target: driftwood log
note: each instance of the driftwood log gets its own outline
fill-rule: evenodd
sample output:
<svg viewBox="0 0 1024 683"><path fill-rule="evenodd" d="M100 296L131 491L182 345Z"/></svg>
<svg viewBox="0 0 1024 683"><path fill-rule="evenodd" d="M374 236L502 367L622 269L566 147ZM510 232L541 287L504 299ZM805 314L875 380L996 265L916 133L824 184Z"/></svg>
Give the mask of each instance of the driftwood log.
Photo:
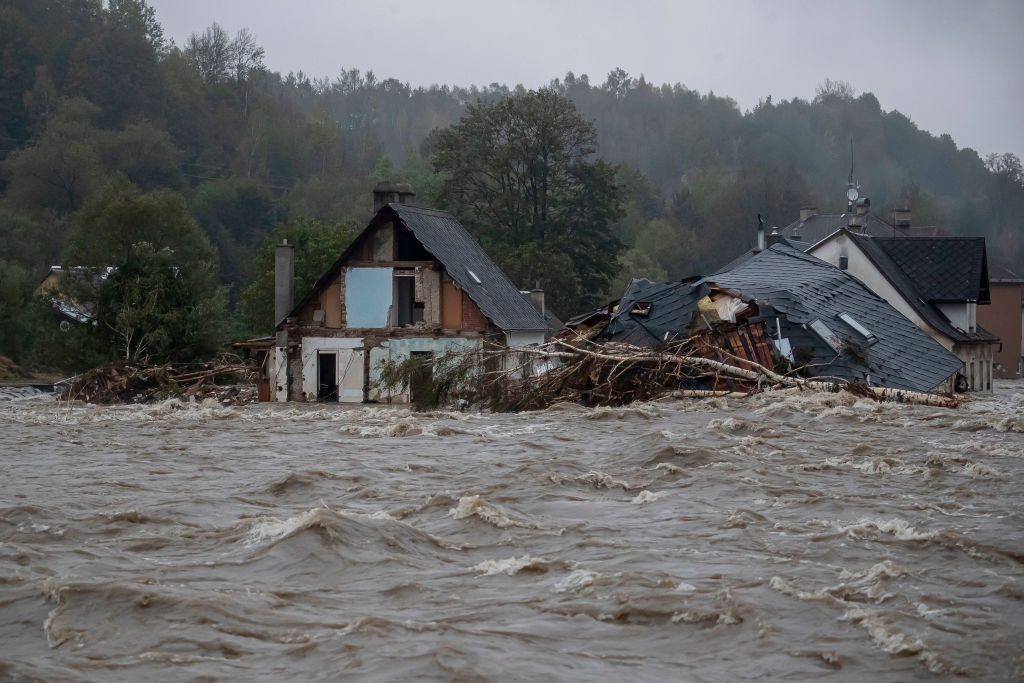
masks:
<svg viewBox="0 0 1024 683"><path fill-rule="evenodd" d="M746 369L730 363L689 354L691 348L686 343L660 350L655 350L621 344L590 348L584 339L577 343L564 341L557 342L556 351L551 344L527 352L543 357L560 359L564 362L577 362L586 357L613 364L617 372L636 364L656 364L661 368L674 365L694 371L697 376L725 376L756 383L758 390L783 387L812 391L833 391L847 389L861 395L879 400L951 408L958 407L963 397L878 387L838 380L811 379L790 375L782 375L750 359L739 358L721 349L715 349L724 357L736 362L740 362L753 369ZM741 396L752 392L692 390L683 389L674 392L681 396Z"/></svg>

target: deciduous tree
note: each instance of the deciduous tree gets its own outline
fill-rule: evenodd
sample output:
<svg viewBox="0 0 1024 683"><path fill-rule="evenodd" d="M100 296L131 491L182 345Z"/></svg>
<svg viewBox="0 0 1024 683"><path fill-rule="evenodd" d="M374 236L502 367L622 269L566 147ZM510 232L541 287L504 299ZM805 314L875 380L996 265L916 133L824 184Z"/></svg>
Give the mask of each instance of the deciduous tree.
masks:
<svg viewBox="0 0 1024 683"><path fill-rule="evenodd" d="M597 149L595 128L577 112L572 102L549 89L515 94L497 102L472 104L460 122L439 134L436 141L436 167L446 175L441 191L442 201L465 221L495 260L519 286L532 287L539 284L549 292L551 308L565 314L597 302L614 274L621 245L610 228L621 213L621 198L613 167L594 157Z"/></svg>

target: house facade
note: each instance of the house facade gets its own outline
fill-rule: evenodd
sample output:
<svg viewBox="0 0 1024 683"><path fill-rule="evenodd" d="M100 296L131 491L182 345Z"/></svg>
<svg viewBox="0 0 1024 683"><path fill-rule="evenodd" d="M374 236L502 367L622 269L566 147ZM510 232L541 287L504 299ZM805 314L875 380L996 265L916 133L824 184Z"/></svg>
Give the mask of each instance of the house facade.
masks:
<svg viewBox="0 0 1024 683"><path fill-rule="evenodd" d="M978 323L993 334L999 337L1000 343L995 353L993 369L993 376L998 379L1012 379L1024 376L1024 357L1022 357L1022 340L1024 330L1024 279L1007 268L990 262L990 293L991 305L978 308Z"/></svg>
<svg viewBox="0 0 1024 683"><path fill-rule="evenodd" d="M290 305L291 246L279 245L276 265L278 320L272 351L265 362L270 401L407 402L416 398L408 392L388 394L376 386L382 361L401 361L416 355L436 356L452 349L480 349L486 341L514 348L543 342L547 326L542 313L502 273L460 223L451 214L406 203L413 193L406 186L380 185L375 191L375 215L360 235L297 304Z"/></svg>
<svg viewBox="0 0 1024 683"><path fill-rule="evenodd" d="M961 360L964 366L952 389L991 392L995 357L1000 339L978 325L978 304L987 305L990 301L987 261L984 238L940 237L872 236L845 226L813 245L807 252L846 271L858 279Z"/></svg>

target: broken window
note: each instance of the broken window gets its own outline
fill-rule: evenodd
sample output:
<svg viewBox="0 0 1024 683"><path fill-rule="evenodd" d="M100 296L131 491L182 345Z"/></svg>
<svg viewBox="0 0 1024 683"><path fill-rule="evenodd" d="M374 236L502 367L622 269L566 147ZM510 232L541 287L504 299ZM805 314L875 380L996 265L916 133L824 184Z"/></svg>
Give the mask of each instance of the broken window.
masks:
<svg viewBox="0 0 1024 683"><path fill-rule="evenodd" d="M415 293L415 270L401 270L395 269L394 277L393 326L401 327L419 322L416 318L418 309L419 315L419 320L422 320L423 312L423 307L421 303L417 309Z"/></svg>
<svg viewBox="0 0 1024 683"><path fill-rule="evenodd" d="M648 301L638 301L633 306L630 314L647 316L650 314L652 307L652 303Z"/></svg>
<svg viewBox="0 0 1024 683"><path fill-rule="evenodd" d="M823 322L819 318L808 324L808 327L837 353L840 353L843 347L842 339Z"/></svg>

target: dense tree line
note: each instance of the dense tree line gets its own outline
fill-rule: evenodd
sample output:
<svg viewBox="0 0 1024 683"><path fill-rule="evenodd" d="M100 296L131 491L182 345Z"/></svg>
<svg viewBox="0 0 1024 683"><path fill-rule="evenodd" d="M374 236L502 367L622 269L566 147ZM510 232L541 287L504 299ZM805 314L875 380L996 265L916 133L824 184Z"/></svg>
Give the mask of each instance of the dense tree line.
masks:
<svg viewBox="0 0 1024 683"><path fill-rule="evenodd" d="M810 100L765 101L743 113L729 97L699 93L677 83L658 85L616 69L600 83L570 72L538 93L504 85L419 87L352 69L329 79L271 72L264 66L264 51L246 29L232 35L216 24L198 31L179 46L165 38L155 13L143 0L1 0L0 5L0 338L0 351L28 364L79 366L105 354L205 354L226 336L268 332L268 307L259 300L267 284L267 245L285 233L316 250L335 250L369 219L371 186L382 178L410 182L422 201L457 213L523 287L542 286L561 292L559 314L568 315L616 292L631 275L670 278L706 272L751 245L758 212L772 224L789 224L803 204L841 212L853 140L858 176L879 214L907 203L917 222L941 224L958 233L984 235L1008 264L1024 272L1024 176L1019 159L1010 153L983 158L944 135L935 137L898 111L886 111L871 93L859 94L848 84L826 80ZM525 102L547 97L555 108L569 102L585 123L589 200L571 174L557 178L567 196L586 199L575 207L576 225L551 245L538 239L554 229L546 217L515 233L453 183L470 170L454 163L458 130L471 125L475 108L497 106L509 99ZM92 346L55 341L49 309L33 304L34 290L51 264L95 267L130 264L122 278L112 278L95 314L104 315L102 344ZM118 343L117 311L143 286L127 277L148 268L157 274L144 286L160 289L166 300L145 302L153 316L140 324L185 325L166 346L152 338L140 349ZM168 312L182 303L185 288L207 305L191 310L223 325L190 326ZM154 205L167 206L186 242L176 242L145 218ZM497 151L493 145L463 150L471 156ZM310 271L332 256L311 256ZM172 349L192 328L203 332ZM123 329L133 318L122 310Z"/></svg>

